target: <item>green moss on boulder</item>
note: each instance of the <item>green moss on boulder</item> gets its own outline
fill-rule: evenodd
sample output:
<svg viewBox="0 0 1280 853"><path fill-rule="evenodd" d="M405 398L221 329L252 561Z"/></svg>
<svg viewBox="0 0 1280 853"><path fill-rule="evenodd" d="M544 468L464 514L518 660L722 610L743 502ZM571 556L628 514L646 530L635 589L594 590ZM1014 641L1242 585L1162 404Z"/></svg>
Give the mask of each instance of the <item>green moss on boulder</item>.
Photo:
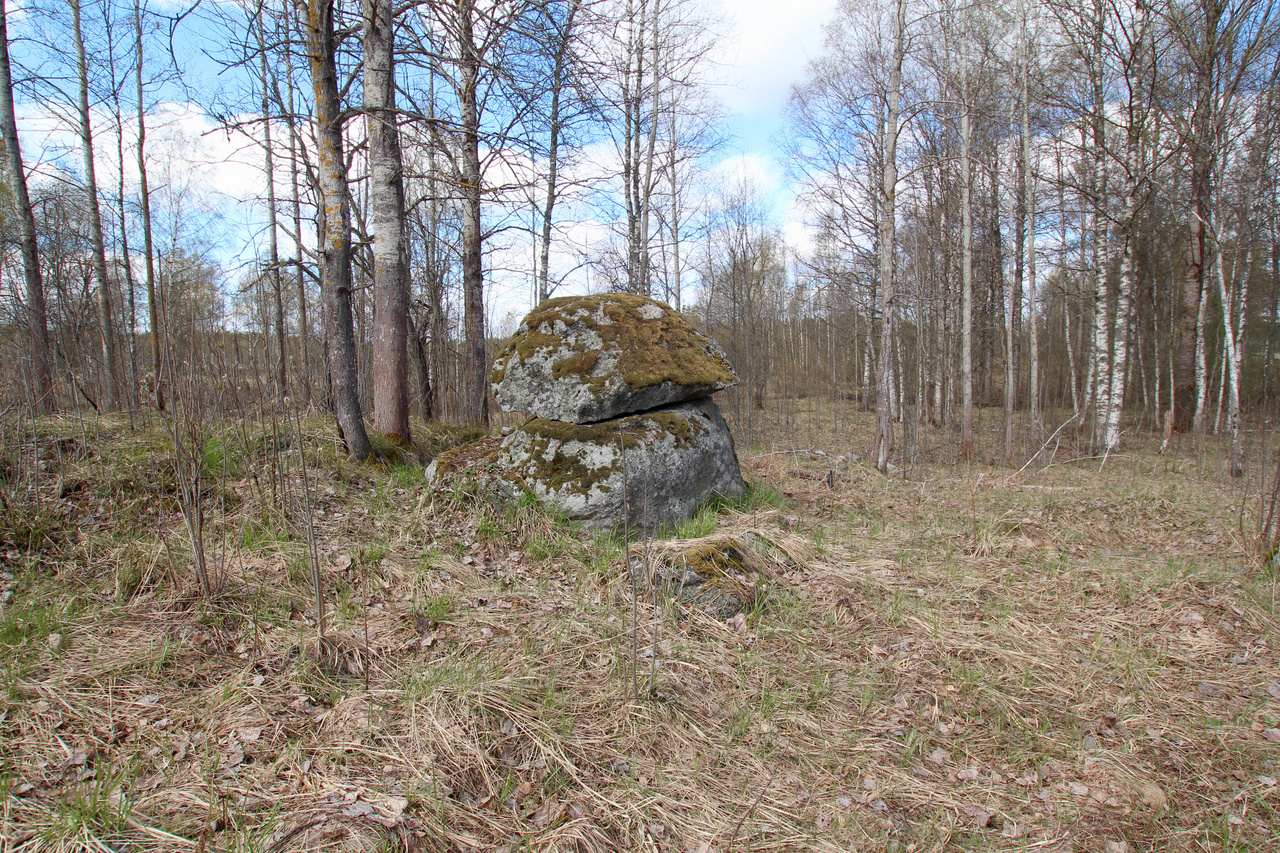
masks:
<svg viewBox="0 0 1280 853"><path fill-rule="evenodd" d="M476 477L509 494L526 491L589 529L602 531L628 527L657 533L691 517L699 505L714 493L736 499L745 491L731 437L712 400L703 399L652 412L584 425L536 417L502 439L489 439L440 455L429 470L431 484L440 485L452 476Z"/></svg>
<svg viewBox="0 0 1280 853"><path fill-rule="evenodd" d="M714 342L666 304L633 294L609 293L548 300L530 313L496 359L491 378L498 401L505 410L527 412L537 416L578 423L594 422L703 396L736 384L738 379L724 351Z"/></svg>

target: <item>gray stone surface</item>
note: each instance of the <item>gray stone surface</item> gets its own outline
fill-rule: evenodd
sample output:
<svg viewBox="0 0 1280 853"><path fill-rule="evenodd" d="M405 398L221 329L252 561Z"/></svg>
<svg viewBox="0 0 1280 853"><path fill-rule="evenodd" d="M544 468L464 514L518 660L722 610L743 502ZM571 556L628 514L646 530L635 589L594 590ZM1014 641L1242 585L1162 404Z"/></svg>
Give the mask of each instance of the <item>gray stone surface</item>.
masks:
<svg viewBox="0 0 1280 853"><path fill-rule="evenodd" d="M606 531L623 526L655 534L691 517L699 505L714 493L737 500L746 493L730 433L716 406L709 397L657 410L584 426L537 417L502 440L491 467L505 482L527 489L550 506L591 530Z"/></svg>
<svg viewBox="0 0 1280 853"><path fill-rule="evenodd" d="M580 424L593 423L702 397L737 384L738 378L722 348L664 303L632 294L611 293L549 300L529 314L495 361L491 379L497 401L504 410L524 412L538 417Z"/></svg>

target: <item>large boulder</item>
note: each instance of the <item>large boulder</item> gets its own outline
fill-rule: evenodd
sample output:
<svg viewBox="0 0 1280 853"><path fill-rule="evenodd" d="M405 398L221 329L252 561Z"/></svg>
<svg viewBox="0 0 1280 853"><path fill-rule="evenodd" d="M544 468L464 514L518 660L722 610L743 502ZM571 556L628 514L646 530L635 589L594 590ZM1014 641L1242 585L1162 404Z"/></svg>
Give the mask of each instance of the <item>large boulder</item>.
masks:
<svg viewBox="0 0 1280 853"><path fill-rule="evenodd" d="M746 492L730 433L714 402L705 398L662 409L588 425L536 418L504 438L489 468L507 483L529 491L572 520L593 531L615 530L621 526L654 534L690 518L702 502L714 493L737 500Z"/></svg>
<svg viewBox="0 0 1280 853"><path fill-rule="evenodd" d="M609 293L599 295L549 299L528 315L496 360L491 377L497 402L504 410L524 412L538 417L580 424L592 423L702 397L737 384L737 375L722 349L670 307L654 300L631 294Z"/></svg>

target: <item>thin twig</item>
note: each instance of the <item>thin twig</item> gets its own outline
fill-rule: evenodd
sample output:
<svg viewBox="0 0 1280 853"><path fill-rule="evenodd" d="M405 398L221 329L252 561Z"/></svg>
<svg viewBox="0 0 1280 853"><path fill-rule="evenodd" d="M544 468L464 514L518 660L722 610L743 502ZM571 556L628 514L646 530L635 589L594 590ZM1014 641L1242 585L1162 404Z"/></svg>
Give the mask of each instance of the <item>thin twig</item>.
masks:
<svg viewBox="0 0 1280 853"><path fill-rule="evenodd" d="M743 825L758 806L762 799L765 792L777 774L776 769L761 787L755 799L747 810L738 821L728 842L725 848L731 848L735 842Z"/></svg>
<svg viewBox="0 0 1280 853"><path fill-rule="evenodd" d="M630 701L634 702L636 698L637 684L638 649L638 593L635 574L630 564L629 551L630 525L629 520L628 479L627 473L625 443L625 430L619 429L619 443L623 483L623 549L624 559L631 584L632 597L631 656Z"/></svg>
<svg viewBox="0 0 1280 853"><path fill-rule="evenodd" d="M1015 473L1005 478L1005 485L1009 484L1012 480L1022 474L1035 460L1055 438L1061 430L1074 421L1075 416L1065 421L1041 444L1040 448L1036 450L1022 467Z"/></svg>

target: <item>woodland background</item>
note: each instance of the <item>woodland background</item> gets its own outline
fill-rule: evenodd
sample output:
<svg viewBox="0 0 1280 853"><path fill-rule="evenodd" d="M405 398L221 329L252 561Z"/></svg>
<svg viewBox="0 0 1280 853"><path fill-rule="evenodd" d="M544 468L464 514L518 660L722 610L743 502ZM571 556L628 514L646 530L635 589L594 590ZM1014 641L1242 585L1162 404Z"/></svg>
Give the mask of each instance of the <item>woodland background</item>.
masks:
<svg viewBox="0 0 1280 853"><path fill-rule="evenodd" d="M855 400L878 415L872 458L881 470L928 447L933 429L964 458L1026 458L1072 416L1094 451L1115 451L1127 426L1229 435L1232 472L1245 473L1244 418L1264 419L1273 407L1280 281L1275 135L1280 43L1276 9L1261 0L1115 3L842 3L829 23L825 46L791 96L785 142L807 230L786 240L767 189L707 172L708 155L722 145L711 50L719 26L692 0L527 0L499 3L220 3L183 7L75 0L32 4L7 12L6 151L0 388L8 410L164 408L177 395L206 414L237 414L279 399L333 411L352 455L369 455L367 431L408 441L410 410L425 421L488 422L488 358L525 309L549 296L610 288L654 295L691 314L728 349L744 381L726 403L741 439L751 444L765 400ZM179 97L203 97L236 149L254 209L220 210L189 167L202 140L174 117ZM44 145L18 154L16 132L26 122L45 129ZM986 416L991 447L975 450L974 409L1003 408Z"/></svg>

